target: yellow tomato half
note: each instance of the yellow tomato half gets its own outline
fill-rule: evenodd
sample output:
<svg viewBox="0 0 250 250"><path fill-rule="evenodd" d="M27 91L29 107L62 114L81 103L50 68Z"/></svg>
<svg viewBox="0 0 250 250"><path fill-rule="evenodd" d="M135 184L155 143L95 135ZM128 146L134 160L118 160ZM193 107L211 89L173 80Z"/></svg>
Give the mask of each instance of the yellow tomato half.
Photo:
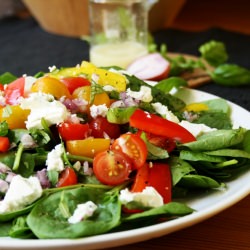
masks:
<svg viewBox="0 0 250 250"><path fill-rule="evenodd" d="M98 138L86 138L88 139L80 140L72 140L66 141L66 149L70 154L75 155L83 156L92 158L98 153L109 149L110 145L110 139Z"/></svg>
<svg viewBox="0 0 250 250"><path fill-rule="evenodd" d="M44 93L53 95L56 99L58 99L64 96L65 96L68 98L72 97L71 96L70 93L68 89L62 82L55 78L47 76L39 78L31 87L31 92L42 92Z"/></svg>
<svg viewBox="0 0 250 250"><path fill-rule="evenodd" d="M82 86L84 87L80 87L75 90L72 95L73 98L82 99L83 99L89 102L91 101L91 87L89 86ZM106 92L102 92L94 95L94 99L92 103L89 104L92 105L99 105L106 104L107 107L111 106L110 105L110 99L107 93Z"/></svg>
<svg viewBox="0 0 250 250"><path fill-rule="evenodd" d="M3 108L0 109L0 122L3 122L4 120L8 123L9 129L26 128L26 126L25 121L26 121L29 114L30 114L30 110L25 110L23 109L18 105L14 106L7 106Z"/></svg>

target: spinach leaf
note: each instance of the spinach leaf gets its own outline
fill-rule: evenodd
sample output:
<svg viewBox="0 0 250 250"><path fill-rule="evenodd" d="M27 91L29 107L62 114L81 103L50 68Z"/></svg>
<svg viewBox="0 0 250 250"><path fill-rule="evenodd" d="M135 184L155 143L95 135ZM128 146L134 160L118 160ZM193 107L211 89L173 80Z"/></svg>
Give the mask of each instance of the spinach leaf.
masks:
<svg viewBox="0 0 250 250"><path fill-rule="evenodd" d="M8 221L10 222L0 222L0 237L5 237L9 236L9 230L11 229L12 225L12 221Z"/></svg>
<svg viewBox="0 0 250 250"><path fill-rule="evenodd" d="M0 125L0 136L6 136L8 133L8 124L5 120L1 122Z"/></svg>
<svg viewBox="0 0 250 250"><path fill-rule="evenodd" d="M37 204L32 210L27 219L27 223L35 235L39 238L54 238L77 238L92 235L101 234L109 231L120 223L121 205L118 199L118 192L105 192L105 190L101 189L86 187L77 188L58 192L52 194ZM60 210L59 205L63 193L65 204L68 204L68 211L72 214L78 204L84 203L91 200L99 207L92 216L76 224L70 224Z"/></svg>
<svg viewBox="0 0 250 250"><path fill-rule="evenodd" d="M194 188L202 188L207 189L218 188L222 185L220 183L213 179L207 176L198 175L194 174L188 174L190 175L185 175L180 181L178 185L183 186L181 187Z"/></svg>
<svg viewBox="0 0 250 250"><path fill-rule="evenodd" d="M181 110L185 107L185 103L180 99L168 93L166 93L155 87L154 87L139 79L134 76L132 76L126 75L126 79L127 78L129 82L128 87L133 91L139 91L141 86L146 86L151 88L151 93L153 97L152 103L153 102L159 102L163 104L164 105L168 106L169 109L173 111L177 111Z"/></svg>
<svg viewBox="0 0 250 250"><path fill-rule="evenodd" d="M232 127L232 123L230 118L229 115L223 112L215 111L203 111L198 114L197 118L193 120L193 123L202 124L204 124L212 128L223 129L231 129Z"/></svg>
<svg viewBox="0 0 250 250"><path fill-rule="evenodd" d="M229 114L230 110L230 107L228 103L225 99L219 98L214 98L216 99L212 99L205 101L201 102L208 106L209 110L215 111L219 111L225 113L225 114Z"/></svg>
<svg viewBox="0 0 250 250"><path fill-rule="evenodd" d="M199 161L216 162L222 162L226 160L225 158L218 156L217 156L206 154L202 152L198 152L185 150L181 150L180 153L180 159L184 160L193 161Z"/></svg>
<svg viewBox="0 0 250 250"><path fill-rule="evenodd" d="M152 217L161 218L165 218L183 216L192 213L194 210L186 205L182 203L175 202L171 202L159 207L153 208L140 213L133 214L122 219L123 222L130 222L134 220L147 220Z"/></svg>
<svg viewBox="0 0 250 250"><path fill-rule="evenodd" d="M183 176L192 172L195 172L195 169L187 162L183 160L178 157L172 157L168 160L168 164L171 166L172 184L174 186L181 180Z"/></svg>
<svg viewBox="0 0 250 250"><path fill-rule="evenodd" d="M1 75L0 76L0 83L3 84L8 84L12 82L18 78L9 72L6 72Z"/></svg>
<svg viewBox="0 0 250 250"><path fill-rule="evenodd" d="M214 69L215 70L210 73L210 75L214 82L218 84L229 86L234 86L245 85L250 84L250 70L247 69L243 67L239 66L235 64L223 64Z"/></svg>
<svg viewBox="0 0 250 250"><path fill-rule="evenodd" d="M173 77L175 76L162 80L155 85L155 87L165 93L169 93L173 88L177 88L177 89L183 86L187 86L188 85L186 81L183 78L179 77Z"/></svg>
<svg viewBox="0 0 250 250"><path fill-rule="evenodd" d="M250 159L250 153L247 152L243 150L237 149L220 149L218 150L205 152L203 153L211 156L225 156L235 158L239 157L244 158Z"/></svg>
<svg viewBox="0 0 250 250"><path fill-rule="evenodd" d="M241 145L240 146L243 150L249 153L250 153L250 130L247 130L244 136L244 138Z"/></svg>
<svg viewBox="0 0 250 250"><path fill-rule="evenodd" d="M221 64L226 62L228 59L228 55L224 43L218 41L212 40L204 44L199 47L199 51L201 54L202 58L203 58L211 65L216 67L217 66Z"/></svg>
<svg viewBox="0 0 250 250"><path fill-rule="evenodd" d="M197 141L192 142L183 144L182 145L194 151L207 151L214 150L231 147L232 146L240 143L243 141L246 130L247 129L241 128L237 129L225 130L220 130L212 131L208 133L202 135L197 138Z"/></svg>
<svg viewBox="0 0 250 250"><path fill-rule="evenodd" d="M18 216L13 222L13 224L9 231L9 236L13 238L17 238L26 239L35 238L34 235L28 226L26 222L26 220L27 216Z"/></svg>

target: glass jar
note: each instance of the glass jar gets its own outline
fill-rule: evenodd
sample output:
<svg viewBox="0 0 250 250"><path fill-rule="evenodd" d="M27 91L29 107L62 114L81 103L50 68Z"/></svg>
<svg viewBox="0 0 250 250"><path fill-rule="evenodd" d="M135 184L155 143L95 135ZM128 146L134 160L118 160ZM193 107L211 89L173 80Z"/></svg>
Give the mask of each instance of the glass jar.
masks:
<svg viewBox="0 0 250 250"><path fill-rule="evenodd" d="M90 34L90 61L97 66L117 66L125 68L135 59L148 53L147 49L148 27L148 5L147 7L148 0L89 0L89 12Z"/></svg>

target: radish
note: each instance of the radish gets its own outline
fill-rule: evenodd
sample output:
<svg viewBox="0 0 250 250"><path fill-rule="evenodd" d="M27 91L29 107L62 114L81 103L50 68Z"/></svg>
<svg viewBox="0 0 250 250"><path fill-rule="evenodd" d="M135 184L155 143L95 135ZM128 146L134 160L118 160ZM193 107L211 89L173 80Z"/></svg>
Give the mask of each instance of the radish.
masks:
<svg viewBox="0 0 250 250"><path fill-rule="evenodd" d="M149 80L158 81L163 79L167 77L170 70L170 63L159 53L152 53L141 57L132 62L127 68L127 70L129 73L134 75L140 79L145 80Z"/></svg>

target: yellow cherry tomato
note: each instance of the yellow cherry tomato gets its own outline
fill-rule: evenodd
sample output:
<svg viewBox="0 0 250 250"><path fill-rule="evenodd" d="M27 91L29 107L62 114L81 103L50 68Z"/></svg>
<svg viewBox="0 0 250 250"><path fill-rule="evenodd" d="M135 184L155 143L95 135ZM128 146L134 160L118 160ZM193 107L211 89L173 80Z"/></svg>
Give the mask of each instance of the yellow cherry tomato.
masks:
<svg viewBox="0 0 250 250"><path fill-rule="evenodd" d="M22 128L26 128L26 126L25 121L26 121L29 114L30 114L30 110L26 110L22 109L19 105L14 106L10 106L10 105L0 109L0 122L6 121L8 123L9 129L15 129Z"/></svg>
<svg viewBox="0 0 250 250"><path fill-rule="evenodd" d="M72 140L66 141L66 149L70 154L75 155L83 156L92 158L98 153L109 149L110 145L110 139L98 138L86 138L88 139L80 140Z"/></svg>
<svg viewBox="0 0 250 250"><path fill-rule="evenodd" d="M184 110L189 111L197 112L204 111L209 109L207 105L203 103L190 103L192 104L188 104L184 109Z"/></svg>
<svg viewBox="0 0 250 250"><path fill-rule="evenodd" d="M84 75L85 76L90 80L92 79L92 75L94 74L98 77L95 78L98 79L96 83L97 83L103 86L108 85L114 87L116 91L121 92L126 90L127 81L126 77L118 73L109 71L109 70L104 69L96 67L95 65L86 61L83 61L80 66L64 68L62 69L57 69L48 74L50 76L59 79L63 77L76 76Z"/></svg>
<svg viewBox="0 0 250 250"><path fill-rule="evenodd" d="M107 93L105 92L95 94L93 100L91 100L91 87L89 86L82 86L84 87L80 87L75 90L74 91L72 95L73 98L82 99L83 99L89 102L89 106L92 105L100 105L104 104L108 107L109 107L111 102L109 97Z"/></svg>
<svg viewBox="0 0 250 250"><path fill-rule="evenodd" d="M44 93L53 95L56 99L59 99L64 96L68 98L72 97L71 96L70 93L68 89L65 84L61 82L57 79L52 77L47 76L39 78L31 87L31 92L42 92Z"/></svg>

